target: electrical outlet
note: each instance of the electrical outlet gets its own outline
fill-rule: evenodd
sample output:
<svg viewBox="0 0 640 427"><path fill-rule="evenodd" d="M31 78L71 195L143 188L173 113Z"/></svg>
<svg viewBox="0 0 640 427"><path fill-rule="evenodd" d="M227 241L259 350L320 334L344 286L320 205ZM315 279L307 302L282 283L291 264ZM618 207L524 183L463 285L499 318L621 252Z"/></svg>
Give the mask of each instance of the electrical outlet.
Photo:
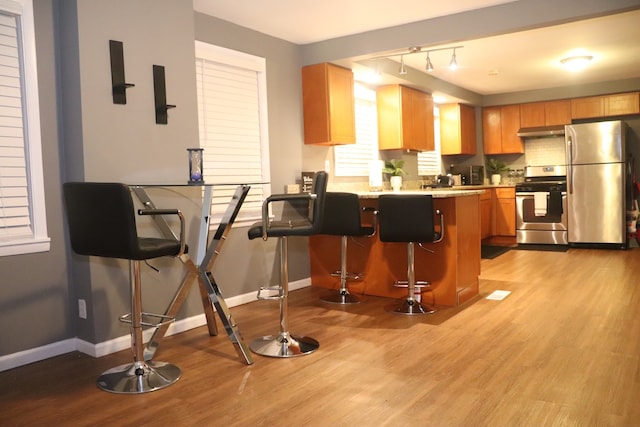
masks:
<svg viewBox="0 0 640 427"><path fill-rule="evenodd" d="M83 319L87 319L87 314L86 301L83 299L79 299L78 302L78 308L79 312L78 313L79 317Z"/></svg>

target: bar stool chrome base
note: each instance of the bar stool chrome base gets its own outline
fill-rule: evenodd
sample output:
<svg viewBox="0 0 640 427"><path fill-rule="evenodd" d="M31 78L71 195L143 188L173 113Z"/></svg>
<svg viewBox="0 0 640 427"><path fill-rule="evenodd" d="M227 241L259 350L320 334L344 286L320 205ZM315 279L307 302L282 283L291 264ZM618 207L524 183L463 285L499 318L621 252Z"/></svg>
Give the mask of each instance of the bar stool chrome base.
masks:
<svg viewBox="0 0 640 427"><path fill-rule="evenodd" d="M256 339L250 344L251 351L264 356L273 357L284 358L300 356L312 353L319 348L319 342L314 339L309 337L292 335L286 332L282 332L277 335L264 336Z"/></svg>
<svg viewBox="0 0 640 427"><path fill-rule="evenodd" d="M427 306L426 307L416 300L412 299L406 299L399 305L391 305L386 307L386 310L397 314L412 315L430 314L436 312L434 308Z"/></svg>
<svg viewBox="0 0 640 427"><path fill-rule="evenodd" d="M361 302L362 300L360 297L353 295L346 290L338 290L338 292L334 292L320 297L321 301L329 303L346 305L347 304L356 304Z"/></svg>
<svg viewBox="0 0 640 427"><path fill-rule="evenodd" d="M181 376L181 370L175 365L163 362L135 362L132 364L125 364L110 369L106 371L98 378L97 383L98 387L103 390L114 393L125 394L138 394L155 391L169 386L177 381Z"/></svg>

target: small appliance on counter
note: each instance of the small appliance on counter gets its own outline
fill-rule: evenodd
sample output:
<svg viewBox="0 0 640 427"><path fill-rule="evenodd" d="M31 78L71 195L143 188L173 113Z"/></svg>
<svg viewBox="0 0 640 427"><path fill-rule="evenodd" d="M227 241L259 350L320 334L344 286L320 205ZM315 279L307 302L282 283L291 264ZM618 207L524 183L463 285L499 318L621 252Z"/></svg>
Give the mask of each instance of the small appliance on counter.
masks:
<svg viewBox="0 0 640 427"><path fill-rule="evenodd" d="M461 185L484 185L484 166L480 165L462 166L464 165L452 165L449 172L453 175L461 175Z"/></svg>

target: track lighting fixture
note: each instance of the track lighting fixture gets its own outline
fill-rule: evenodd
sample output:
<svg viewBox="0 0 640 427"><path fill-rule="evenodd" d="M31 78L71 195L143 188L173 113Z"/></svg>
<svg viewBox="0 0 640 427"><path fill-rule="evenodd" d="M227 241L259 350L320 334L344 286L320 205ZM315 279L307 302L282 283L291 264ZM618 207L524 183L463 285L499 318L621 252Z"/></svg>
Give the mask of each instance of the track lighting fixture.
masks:
<svg viewBox="0 0 640 427"><path fill-rule="evenodd" d="M424 49L419 46L410 46L407 51L395 54L383 55L383 56L368 58L372 60L377 60L384 58L400 57L400 65L398 71L399 75L407 75L407 69L404 57L407 55L422 54L426 53L426 57L425 70L428 72L433 72L435 68L431 60L430 53L441 51L452 50L452 55L449 64L449 69L454 70L458 68L456 50L465 47L461 45L457 46L429 49Z"/></svg>
<svg viewBox="0 0 640 427"><path fill-rule="evenodd" d="M456 58L456 48L453 48L453 52L452 57L450 62L449 67L452 71L457 69L458 67L457 61Z"/></svg>
<svg viewBox="0 0 640 427"><path fill-rule="evenodd" d="M428 72L432 72L434 69L433 65L430 59L429 52L427 52L426 63L426 71Z"/></svg>
<svg viewBox="0 0 640 427"><path fill-rule="evenodd" d="M407 72L404 61L404 55L401 55L401 59L399 73L400 75L404 75L408 73Z"/></svg>

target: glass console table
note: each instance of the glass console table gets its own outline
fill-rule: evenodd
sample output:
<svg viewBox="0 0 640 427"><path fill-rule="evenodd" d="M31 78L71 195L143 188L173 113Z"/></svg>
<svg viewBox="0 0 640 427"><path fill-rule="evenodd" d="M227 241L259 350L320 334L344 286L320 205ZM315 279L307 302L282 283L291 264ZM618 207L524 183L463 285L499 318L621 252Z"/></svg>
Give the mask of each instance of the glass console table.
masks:
<svg viewBox="0 0 640 427"><path fill-rule="evenodd" d="M212 273L213 267L241 207L252 185L262 185L267 183L257 183L201 184L197 185L185 184L146 184L130 185L131 190L145 207L156 208L146 189L156 187L199 187L203 189L202 210L195 262L187 253L180 257L181 261L187 268L187 273L181 283L173 299L166 310L165 315L173 317L178 313L188 295L194 280L198 279L200 295L210 336L217 336L217 327L214 313L217 312L230 340L242 361L250 365L253 361L249 348L245 343L215 280ZM235 192L228 204L216 232L208 243L210 211L214 187L222 187L235 186ZM152 359L170 324L166 324L157 328L145 348L144 357L147 361ZM154 220L163 236L177 238L172 230L162 216L154 216Z"/></svg>

